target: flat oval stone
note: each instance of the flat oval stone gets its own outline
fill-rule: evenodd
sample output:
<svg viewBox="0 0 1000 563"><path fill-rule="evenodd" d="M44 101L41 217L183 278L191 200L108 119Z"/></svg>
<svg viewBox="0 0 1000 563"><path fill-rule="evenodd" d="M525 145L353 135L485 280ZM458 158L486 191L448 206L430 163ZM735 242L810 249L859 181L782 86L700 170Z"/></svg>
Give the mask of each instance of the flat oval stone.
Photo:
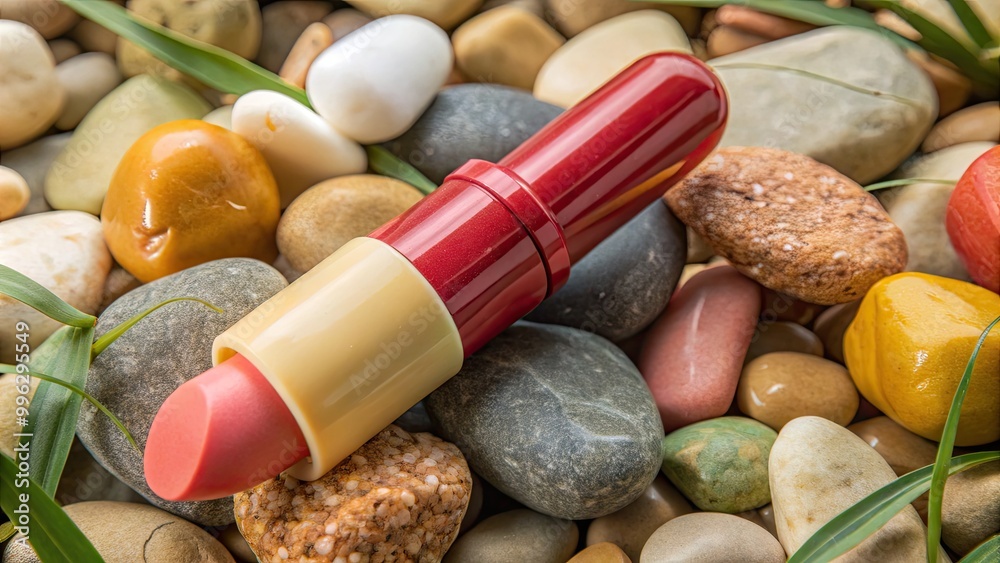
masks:
<svg viewBox="0 0 1000 563"><path fill-rule="evenodd" d="M942 540L959 555L965 555L980 543L1000 532L1000 462L993 461L953 475L946 480L942 505Z"/></svg>
<svg viewBox="0 0 1000 563"><path fill-rule="evenodd" d="M786 560L784 551L778 541L762 527L734 515L708 512L684 515L660 526L643 548L641 563L655 563L737 561L744 563L781 563Z"/></svg>
<svg viewBox="0 0 1000 563"><path fill-rule="evenodd" d="M632 563L632 559L628 557L622 549L613 543L605 542L592 545L582 550L575 555L566 563Z"/></svg>
<svg viewBox="0 0 1000 563"><path fill-rule="evenodd" d="M634 501L624 508L614 513L600 517L591 522L587 529L586 544L590 546L601 545L608 542L619 547L634 561L639 561L641 550L651 535L664 523L676 517L693 512L691 505L662 475L658 475L651 485Z"/></svg>
<svg viewBox="0 0 1000 563"><path fill-rule="evenodd" d="M821 527L841 512L895 479L896 475L881 456L849 430L823 418L809 416L795 419L784 426L772 448L769 463L769 475L773 509L779 540L787 553L793 553ZM847 563L858 563L874 561L900 563L926 560L925 529L915 509L908 505L872 535L837 560ZM951 562L942 549L940 561Z"/></svg>
<svg viewBox="0 0 1000 563"><path fill-rule="evenodd" d="M530 561L534 563L564 563L574 554L580 533L575 522L551 517L526 509L518 509L492 516L482 521L458 539L444 557L444 563L507 563L515 561Z"/></svg>
<svg viewBox="0 0 1000 563"><path fill-rule="evenodd" d="M61 130L70 130L75 128L95 105L122 82L122 77L112 57L103 53L87 53L70 58L56 66L56 74L67 95L66 104L54 125Z"/></svg>
<svg viewBox="0 0 1000 563"><path fill-rule="evenodd" d="M879 279L902 270L906 262L907 246L902 232L890 219L874 197L850 179L831 168L803 155L761 147L728 147L716 151L664 197L677 217L709 242L717 254L725 258L742 273L766 287L811 303L830 305L859 298Z"/></svg>
<svg viewBox="0 0 1000 563"><path fill-rule="evenodd" d="M666 307L684 265L686 253L685 228L661 201L656 201L602 242L574 265L568 283L526 316L528 320L574 327L598 334L616 342L629 338L649 326Z"/></svg>
<svg viewBox="0 0 1000 563"><path fill-rule="evenodd" d="M359 143L372 144L395 138L410 128L430 103L451 72L453 64L451 43L443 30L425 19L404 14L387 16L364 26L335 43L315 59L306 78L306 91L313 108L341 133Z"/></svg>
<svg viewBox="0 0 1000 563"><path fill-rule="evenodd" d="M921 147L921 151L925 153L931 153L950 146L969 142L984 141L996 143L1000 143L1000 102L995 101L981 103L960 110L939 121L928 134Z"/></svg>
<svg viewBox="0 0 1000 563"><path fill-rule="evenodd" d="M765 425L748 418L727 416L695 423L668 434L663 441L663 472L682 493L702 510L732 513L738 513L765 505L770 501L767 467L769 452L777 434Z"/></svg>
<svg viewBox="0 0 1000 563"><path fill-rule="evenodd" d="M18 216L28 205L31 198L31 191L26 180L16 171L5 166L0 166L0 222Z"/></svg>
<svg viewBox="0 0 1000 563"><path fill-rule="evenodd" d="M217 313L198 303L181 301L159 309L123 335L95 359L90 369L86 390L117 414L143 449L155 415L166 398L183 383L212 367L211 348L213 339L287 285L283 277L268 265L252 259L235 258L210 262L160 279L133 290L112 303L99 317L96 333L98 337L136 314L168 299L179 297L198 297L222 309L224 313ZM77 430L78 437L101 464L156 506L203 525L212 526L226 525L234 520L232 498L208 501L170 502L157 497L149 488L144 477L142 455L131 446L109 419L86 402L82 407Z"/></svg>
<svg viewBox="0 0 1000 563"><path fill-rule="evenodd" d="M747 363L743 370L737 391L737 402L741 412L779 431L791 419L809 415L823 417L844 427L852 421L859 407L859 395L847 370L839 364L814 355L795 352L773 352L761 356Z"/></svg>
<svg viewBox="0 0 1000 563"><path fill-rule="evenodd" d="M643 10L616 16L591 27L568 41L548 58L536 77L533 93L537 99L562 107L571 107L583 99L637 59L654 52L669 51L691 53L691 47L685 32L673 17L665 13L653 10Z"/></svg>
<svg viewBox="0 0 1000 563"><path fill-rule="evenodd" d="M701 21L700 9L688 6L670 5L657 2L622 0L574 0L574 2L566 2L559 0L544 0L544 6L539 6L539 10L544 12L547 18L567 37L572 37L595 25L619 15L640 10L659 10L667 13L677 19L687 33L692 36L697 35L699 25Z"/></svg>
<svg viewBox="0 0 1000 563"><path fill-rule="evenodd" d="M460 23L464 21L482 4L482 0L439 0L432 2L428 2L421 0L348 0L349 4L375 18L380 18L393 14L409 14L426 19L446 30L450 30Z"/></svg>
<svg viewBox="0 0 1000 563"><path fill-rule="evenodd" d="M352 455L315 481L309 482L278 476L234 496L237 525L258 558L263 561L290 560L326 561L399 558L414 561L439 561L455 539L470 499L472 480L467 464L456 446L427 433L411 434L394 425L390 425L362 446Z"/></svg>
<svg viewBox="0 0 1000 563"><path fill-rule="evenodd" d="M759 323L757 331L752 339L744 362L749 362L761 356L774 352L797 352L822 357L824 351L823 344L817 335L799 324L790 322L779 321L768 323Z"/></svg>
<svg viewBox="0 0 1000 563"><path fill-rule="evenodd" d="M470 159L480 159L496 163L560 114L562 109L538 100L526 92L500 85L482 84L462 84L446 88L437 94L433 102L414 124L401 136L383 144L394 154L414 166L432 181L439 185L447 175Z"/></svg>
<svg viewBox="0 0 1000 563"><path fill-rule="evenodd" d="M704 270L694 276L675 294L663 315L656 321L646 337L638 365L656 401L665 429L671 431L691 423L724 415L732 404L747 348L753 335L760 307L760 287L729 266L716 266Z"/></svg>
<svg viewBox="0 0 1000 563"><path fill-rule="evenodd" d="M55 69L55 59L47 44L35 29L21 22L4 19L0 21L0 76L4 76L0 88L0 107L4 108L4 121L0 133L0 145L7 149L14 148L33 140L45 132L58 119L66 100L65 89L58 79Z"/></svg>
<svg viewBox="0 0 1000 563"><path fill-rule="evenodd" d="M44 137L20 148L4 152L3 165L15 171L22 176L27 183L31 193L31 197L27 206L21 214L26 215L39 213L52 210L44 196L44 184L46 175L53 162L71 139L72 133L62 133Z"/></svg>
<svg viewBox="0 0 1000 563"><path fill-rule="evenodd" d="M595 518L623 508L638 497L653 480L660 466L662 427L649 391L635 367L619 349L599 336L565 327L526 323L514 325L467 359L461 371L424 400L428 412L444 437L461 447L474 471L510 497L539 512L569 519Z"/></svg>
<svg viewBox="0 0 1000 563"><path fill-rule="evenodd" d="M72 28L81 19L70 7L56 0L0 0L0 9L3 13L3 19L17 21L34 27L46 40L61 36Z"/></svg>

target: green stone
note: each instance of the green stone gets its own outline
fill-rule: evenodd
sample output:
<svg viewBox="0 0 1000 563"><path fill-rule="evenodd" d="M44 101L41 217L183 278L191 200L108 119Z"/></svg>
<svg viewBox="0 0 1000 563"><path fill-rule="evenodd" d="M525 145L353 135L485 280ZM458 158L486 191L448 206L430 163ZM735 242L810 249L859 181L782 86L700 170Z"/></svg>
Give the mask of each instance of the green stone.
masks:
<svg viewBox="0 0 1000 563"><path fill-rule="evenodd" d="M730 513L737 513L760 507L771 501L768 479L768 458L777 433L766 425L745 417L722 417L699 422L679 429L666 436L663 441L663 472L678 489L702 510Z"/></svg>

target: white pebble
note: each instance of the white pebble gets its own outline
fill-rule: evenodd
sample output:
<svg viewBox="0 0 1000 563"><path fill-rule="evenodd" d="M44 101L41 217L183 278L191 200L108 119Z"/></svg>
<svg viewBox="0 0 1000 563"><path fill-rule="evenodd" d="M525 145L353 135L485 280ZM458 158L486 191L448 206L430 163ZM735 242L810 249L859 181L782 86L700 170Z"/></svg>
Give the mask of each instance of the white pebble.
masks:
<svg viewBox="0 0 1000 563"><path fill-rule="evenodd" d="M123 81L114 58L105 53L89 52L71 58L59 64L55 69L59 81L63 86L67 94L67 102L54 126L61 130L70 130L75 128L95 105Z"/></svg>
<svg viewBox="0 0 1000 563"><path fill-rule="evenodd" d="M47 44L35 29L21 22L9 20L0 20L0 113L2 120L0 127L0 145L5 151L14 148L39 136L55 122L65 104L66 93L55 72L55 59Z"/></svg>

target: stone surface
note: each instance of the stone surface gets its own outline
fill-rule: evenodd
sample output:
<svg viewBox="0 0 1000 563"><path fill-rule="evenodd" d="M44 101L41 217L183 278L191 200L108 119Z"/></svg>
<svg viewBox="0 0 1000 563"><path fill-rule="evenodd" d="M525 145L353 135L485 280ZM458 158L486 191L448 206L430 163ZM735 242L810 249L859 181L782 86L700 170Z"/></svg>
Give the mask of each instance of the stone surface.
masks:
<svg viewBox="0 0 1000 563"><path fill-rule="evenodd" d="M938 115L944 117L964 106L972 93L973 85L971 80L949 63L940 62L925 52L920 52L911 49L905 52L907 58L922 71L930 79L938 99Z"/></svg>
<svg viewBox="0 0 1000 563"><path fill-rule="evenodd" d="M101 221L105 239L117 262L143 283L213 260L234 257L249 257L271 262L277 257L275 234L280 214L279 195L275 180L262 154L240 135L200 120L179 120L156 127L141 137L125 154L111 181L102 210Z"/></svg>
<svg viewBox="0 0 1000 563"><path fill-rule="evenodd" d="M579 534L576 523L569 520L558 519L525 509L518 509L493 516L484 520L456 541L444 558L444 563L506 563L514 561L530 561L534 563L564 563L572 556L576 548Z"/></svg>
<svg viewBox="0 0 1000 563"><path fill-rule="evenodd" d="M504 86L480 84L464 84L443 89L413 126L401 136L384 144L394 154L413 165L435 183L440 184L446 175L473 158L497 162L560 114L561 109L533 98L530 94Z"/></svg>
<svg viewBox="0 0 1000 563"><path fill-rule="evenodd" d="M632 561L622 549L613 543L605 542L592 545L582 550L575 555L566 563L632 563Z"/></svg>
<svg viewBox="0 0 1000 563"><path fill-rule="evenodd" d="M301 482L289 476L274 478L234 496L237 525L258 558L263 561L292 559L319 562L383 560L439 561L456 537L470 498L472 477L458 447L423 432L413 435L391 424L317 481Z"/></svg>
<svg viewBox="0 0 1000 563"><path fill-rule="evenodd" d="M169 121L200 118L211 109L210 105L190 88L158 77L141 75L126 81L99 102L87 115L75 131L70 141L55 159L45 178L45 197L54 209L75 209L98 215L113 174L123 156L136 140L152 128Z"/></svg>
<svg viewBox="0 0 1000 563"><path fill-rule="evenodd" d="M906 238L909 254L906 270L965 280L970 279L965 267L952 246L946 228L945 219L948 202L955 188L954 184L919 183L877 192L877 196L892 220L899 226ZM986 142L976 142L955 145L916 159L902 166L893 176L901 178L924 178L957 181L974 161L996 144Z"/></svg>
<svg viewBox="0 0 1000 563"><path fill-rule="evenodd" d="M869 290L844 338L846 364L860 393L878 409L909 430L930 440L939 440L957 387L976 342L987 325L1000 314L1000 295L970 283L926 274L902 273L883 280ZM963 404L955 444L962 446L985 444L1000 439L1000 377L1000 332L993 330L986 338L978 356Z"/></svg>
<svg viewBox="0 0 1000 563"><path fill-rule="evenodd" d="M79 440L74 440L61 476L54 499L63 506L86 501L110 501L148 504L143 497L109 472L90 454Z"/></svg>
<svg viewBox="0 0 1000 563"><path fill-rule="evenodd" d="M365 172L368 164L367 154L360 145L344 136L318 115L302 104L281 93L264 90L258 90L241 96L233 107L231 128L246 139L261 152L273 173L279 189L282 209L288 207L301 193L320 182L334 177Z"/></svg>
<svg viewBox="0 0 1000 563"><path fill-rule="evenodd" d="M81 54L82 50L79 45L70 39L60 38L48 42L49 48L53 55L55 61L57 65L71 58Z"/></svg>
<svg viewBox="0 0 1000 563"><path fill-rule="evenodd" d="M741 412L777 430L793 419L802 416L818 416L832 421L842 426L849 424L858 410L859 396L850 375L843 366L813 354L781 351L765 354L747 363L743 370L737 392L737 402Z"/></svg>
<svg viewBox="0 0 1000 563"><path fill-rule="evenodd" d="M0 0L0 14L7 20L14 20L31 26L46 39L50 39L60 36L74 26L81 19L72 9L56 0Z"/></svg>
<svg viewBox="0 0 1000 563"><path fill-rule="evenodd" d="M562 107L571 107L642 56L659 51L674 51L691 53L690 44L683 30L674 18L665 13L651 10L623 14L605 21L590 28L568 41L548 58L536 77L533 93L537 99Z"/></svg>
<svg viewBox="0 0 1000 563"><path fill-rule="evenodd" d="M516 5L506 5L483 13L469 20L456 29L452 37L457 66L465 75L475 81L502 84L531 91L536 76L544 63L566 40L538 16Z"/></svg>
<svg viewBox="0 0 1000 563"><path fill-rule="evenodd" d="M41 380L32 377L28 384L28 389L24 388L24 378L18 379L17 374L1 374L0 379L0 433L0 453L12 458L16 455L13 449L17 446L18 440L14 434L22 431L19 424L16 410L17 406L16 402L19 395L25 395L30 400L33 396L36 389ZM27 393L20 393L26 389Z"/></svg>
<svg viewBox="0 0 1000 563"><path fill-rule="evenodd" d="M0 21L0 107L4 107L4 122L0 132L0 145L5 149L14 148L37 138L56 121L65 104L66 93L55 72L55 60L47 44L34 28L22 23L5 19Z"/></svg>
<svg viewBox="0 0 1000 563"><path fill-rule="evenodd" d="M14 150L4 152L2 157L4 166L11 168L23 177L29 186L31 194L29 203L21 214L26 215L50 211L50 207L44 196L44 181L49 168L71 138L72 133L63 133L55 135L46 136L34 142Z"/></svg>
<svg viewBox="0 0 1000 563"><path fill-rule="evenodd" d="M633 336L651 324L665 309L683 268L686 256L685 228L661 201L654 201L649 207L597 246L574 266L568 283L525 317L531 321L569 326L595 333L617 342Z"/></svg>
<svg viewBox="0 0 1000 563"><path fill-rule="evenodd" d="M858 299L879 279L902 270L907 256L906 240L874 198L855 183L835 170L808 157L780 150L757 147L730 147L716 151L665 196L672 211L710 243L717 254L727 259L741 272L766 287L811 303L828 305Z"/></svg>
<svg viewBox="0 0 1000 563"><path fill-rule="evenodd" d="M1000 531L1000 462L994 461L953 475L946 481L942 506L942 538L946 545L960 555L965 555L977 545Z"/></svg>
<svg viewBox="0 0 1000 563"><path fill-rule="evenodd" d="M105 310L99 318L97 334L102 334L141 311L170 298L185 296L200 298L222 309L223 313L216 313L201 304L190 302L175 303L154 312L121 337L96 358L90 370L86 389L120 417L143 449L154 415L166 398L181 384L211 367L211 345L215 337L284 287L287 283L273 268L255 260L238 258L211 262L158 280L127 293ZM204 525L224 525L233 521L233 504L230 498L200 502L169 502L155 496L145 483L142 456L131 447L109 419L88 404L83 404L77 430L79 439L109 471L159 507Z"/></svg>
<svg viewBox="0 0 1000 563"><path fill-rule="evenodd" d="M193 524L149 505L108 501L95 501L72 504L64 507L66 513L91 542L106 563L169 563L180 561L195 563L233 563L233 558L221 544L204 530ZM12 541L4 554L4 563L40 563L31 550L19 546Z"/></svg>
<svg viewBox="0 0 1000 563"><path fill-rule="evenodd" d="M336 178L322 182L307 190L289 206L279 222L277 234L278 248L294 269L304 273L352 239L366 235L406 210L423 197L418 190L404 182L384 176L364 174Z"/></svg>
<svg viewBox="0 0 1000 563"><path fill-rule="evenodd" d="M816 316L827 308L827 306L807 302L768 288L763 288L762 297L761 320L759 324L760 333L766 332L764 326L769 325L777 321L794 323L804 327L811 325ZM809 336L805 336L805 340L811 340Z"/></svg>
<svg viewBox="0 0 1000 563"><path fill-rule="evenodd" d="M831 307L819 314L813 324L813 330L823 343L826 356L842 364L844 363L843 342L843 336L855 316L862 300L857 300L848 303L838 304Z"/></svg>
<svg viewBox="0 0 1000 563"><path fill-rule="evenodd" d="M785 553L778 541L763 528L734 515L707 512L682 516L664 524L654 533L642 551L641 563L673 563L677 562L710 563L725 561L738 561L742 563L781 563L785 561Z"/></svg>
<svg viewBox="0 0 1000 563"><path fill-rule="evenodd" d="M775 321L768 323L760 323L747 351L745 362L749 362L759 357L772 352L798 352L822 357L824 353L823 343L818 336L801 325L793 322L781 321Z"/></svg>
<svg viewBox="0 0 1000 563"><path fill-rule="evenodd" d="M724 415L733 401L745 355L754 331L760 307L760 287L729 266L714 266L696 274L677 291L666 311L654 324L647 335L638 363L639 368L655 398L665 429L671 431L691 423Z"/></svg>
<svg viewBox="0 0 1000 563"><path fill-rule="evenodd" d="M331 28L323 22L316 22L309 25L296 41L280 69L279 76L299 88L304 88L307 74L312 64L321 52L333 44L334 38Z"/></svg>
<svg viewBox="0 0 1000 563"><path fill-rule="evenodd" d="M69 32L68 36L82 47L84 51L93 52L101 52L111 56L115 56L117 48L118 36L100 25L87 19L83 19ZM119 4L124 5L123 0L117 0Z"/></svg>
<svg viewBox="0 0 1000 563"><path fill-rule="evenodd" d="M663 472L678 489L700 509L733 514L757 508L770 502L767 467L769 452L777 434L765 425L748 418L727 416L695 423L668 434L663 441Z"/></svg>
<svg viewBox="0 0 1000 563"><path fill-rule="evenodd" d="M875 33L847 26L835 26L801 34L710 61L723 80L729 93L732 113L721 146L760 146L778 148L804 154L832 167L859 183L866 184L886 174L913 152L937 116L936 97L931 83L920 70L908 62L895 44ZM880 92L879 97L815 77L773 68L738 67L745 64L789 67L825 77L856 87Z"/></svg>
<svg viewBox="0 0 1000 563"><path fill-rule="evenodd" d="M567 37L572 37L591 27L604 21L626 13L643 10L660 10L675 17L689 35L694 35L700 22L700 10L686 6L666 5L655 2L635 2L628 0L576 0L572 2L557 0L544 0L544 11L547 18Z"/></svg>
<svg viewBox="0 0 1000 563"><path fill-rule="evenodd" d="M67 95L67 102L55 124L56 128L63 130L74 129L97 103L121 83L122 78L112 57L103 53L86 53L67 60L56 67L56 74Z"/></svg>
<svg viewBox="0 0 1000 563"><path fill-rule="evenodd" d="M435 95L448 78L453 66L453 54L448 36L438 27L424 19L409 15L392 15L372 22L332 45L314 61L306 80L306 90L312 107L337 130L351 139L366 144L382 142L399 136L412 126L433 100Z"/></svg>
<svg viewBox="0 0 1000 563"><path fill-rule="evenodd" d="M537 511L569 519L595 518L619 510L637 498L655 477L660 463L662 428L651 397L637 370L622 352L603 338L575 329L526 323L512 326L464 362L463 370L424 400L429 414L444 436L462 448L475 472L512 498Z"/></svg>
<svg viewBox="0 0 1000 563"><path fill-rule="evenodd" d="M98 309L98 313L103 312L114 301L126 293L142 285L143 284L119 265L114 264L106 279L102 296L101 303Z"/></svg>
<svg viewBox="0 0 1000 563"><path fill-rule="evenodd" d="M996 293L1000 293L1000 146L994 146L974 161L961 177L951 195L946 208L945 224L950 243L972 279L978 284Z"/></svg>
<svg viewBox="0 0 1000 563"><path fill-rule="evenodd" d="M95 313L100 302L105 279L111 267L111 256L103 240L99 222L93 216L73 211L42 213L18 218L0 223L0 263L21 273L43 286L71 305L88 314ZM16 324L22 320L30 326L29 346L33 351L50 335L63 325L11 297L0 295L0 362L12 364L14 359Z"/></svg>
<svg viewBox="0 0 1000 563"><path fill-rule="evenodd" d="M923 153L931 153L944 148L959 144L981 141L985 142L1000 143L1000 102L985 102L963 109L939 121L930 131L920 147Z"/></svg>
<svg viewBox="0 0 1000 563"><path fill-rule="evenodd" d="M655 479L637 499L617 512L598 518L591 522L587 529L586 544L592 547L609 543L623 550L632 561L639 562L642 548L650 537L661 525L674 518L695 511L688 502L661 474Z"/></svg>
<svg viewBox="0 0 1000 563"><path fill-rule="evenodd" d="M769 474L773 511L779 539L786 553L794 553L817 530L838 514L896 478L895 474L882 457L849 430L820 417L801 417L786 424L772 447L769 465ZM908 505L875 533L837 560L846 563L874 561L899 563L926 560L925 529L914 508ZM951 561L941 550L939 561Z"/></svg>
<svg viewBox="0 0 1000 563"><path fill-rule="evenodd" d="M262 9L262 38L257 63L274 73L279 72L281 66L288 56L296 41L310 24L318 22L331 12L333 6L329 1L309 0L287 0L269 4Z"/></svg>
<svg viewBox="0 0 1000 563"><path fill-rule="evenodd" d="M234 105L225 105L213 110L201 118L206 122L231 130L233 130L232 118Z"/></svg>
<svg viewBox="0 0 1000 563"><path fill-rule="evenodd" d="M18 172L5 166L0 166L0 222L17 216L25 210L31 199L31 190L26 181Z"/></svg>
<svg viewBox="0 0 1000 563"><path fill-rule="evenodd" d="M720 25L711 31L706 44L707 56L713 58L724 56L751 48L769 42L768 38L727 25Z"/></svg>
<svg viewBox="0 0 1000 563"><path fill-rule="evenodd" d="M395 14L407 14L417 16L428 20L446 30L450 30L460 23L466 20L482 4L482 0L438 0L434 2L428 2L421 0L348 0L349 4L375 18L380 18Z"/></svg>
<svg viewBox="0 0 1000 563"><path fill-rule="evenodd" d="M222 530L217 538L227 549L236 561L243 563L259 563L256 556L240 532L237 525L234 523Z"/></svg>
<svg viewBox="0 0 1000 563"><path fill-rule="evenodd" d="M811 24L778 16L755 10L751 7L735 4L729 4L718 7L714 15L715 21L721 26L726 26L746 32L755 34L770 40L775 40L813 30L817 27Z"/></svg>
<svg viewBox="0 0 1000 563"><path fill-rule="evenodd" d="M324 17L322 21L331 29L333 41L336 41L356 30L371 22L372 18L361 12L350 8L343 8L335 11Z"/></svg>
<svg viewBox="0 0 1000 563"><path fill-rule="evenodd" d="M137 15L186 36L224 49L251 61L257 54L261 44L262 23L259 5L253 0L202 0L195 2L178 2L174 0L129 0L128 9ZM124 75L130 77L145 73L163 76L173 80L185 79L193 84L198 84L195 80L174 69L137 45L120 38L117 47L117 62Z"/></svg>

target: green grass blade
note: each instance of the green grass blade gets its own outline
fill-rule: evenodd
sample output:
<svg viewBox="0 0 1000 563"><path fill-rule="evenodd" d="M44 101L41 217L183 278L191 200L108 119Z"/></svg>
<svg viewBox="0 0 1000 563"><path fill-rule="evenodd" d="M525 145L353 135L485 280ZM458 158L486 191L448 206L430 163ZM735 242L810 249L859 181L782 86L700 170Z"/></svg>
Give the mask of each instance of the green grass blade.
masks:
<svg viewBox="0 0 1000 563"><path fill-rule="evenodd" d="M113 423L123 434L126 439L136 450L141 451L137 443L122 421L94 397L88 393L83 389L54 377L41 373L29 370L28 374L32 377L66 388L89 402L97 409L109 418ZM15 367L8 364L0 364L0 373L18 373Z"/></svg>
<svg viewBox="0 0 1000 563"><path fill-rule="evenodd" d="M0 455L0 507L11 520L19 525L21 515L17 512L24 503L27 507L27 525L29 533L29 542L43 563L103 563L103 559L87 538L61 508L45 492L39 485L20 472L15 461L5 455ZM21 495L28 495L27 502L21 503Z"/></svg>
<svg viewBox="0 0 1000 563"><path fill-rule="evenodd" d="M111 344L140 321L147 316L158 309L168 304L180 301L193 301L201 304L220 314L225 311L201 299L192 297L177 297L162 302L147 309L135 315L129 319L113 328L99 338L93 343L91 355L91 359L95 358Z"/></svg>
<svg viewBox="0 0 1000 563"><path fill-rule="evenodd" d="M996 534L980 544L974 549L961 559L959 563L995 563L1000 560L1000 534Z"/></svg>
<svg viewBox="0 0 1000 563"><path fill-rule="evenodd" d="M223 92L241 95L254 90L266 89L283 93L308 106L308 100L304 90L288 83L275 74L219 47L198 41L147 20L136 17L119 5L103 0L59 0L81 15L148 51L154 56L175 69L191 76L203 83Z"/></svg>
<svg viewBox="0 0 1000 563"><path fill-rule="evenodd" d="M978 355L990 332L1000 321L1000 317L996 317L982 332L971 354L964 372L955 392L943 430L936 458L931 482L928 506L928 526L927 531L928 563L936 563L941 533L941 513L944 490L961 414L961 409L967 392Z"/></svg>
<svg viewBox="0 0 1000 563"><path fill-rule="evenodd" d="M0 265L0 294L4 294L24 303L60 323L76 327L92 327L96 325L96 317L82 312L71 306L46 288L24 275L4 265Z"/></svg>
<svg viewBox="0 0 1000 563"><path fill-rule="evenodd" d="M891 180L872 184L865 186L864 189L869 192L875 191L888 188L903 186L921 183L927 183L949 185L953 185L957 182L953 180L939 179L915 178L905 178L903 179Z"/></svg>
<svg viewBox="0 0 1000 563"><path fill-rule="evenodd" d="M830 561L852 549L880 528L900 511L929 489L934 465L929 465L904 475L872 493L835 517L818 530L788 559L788 563ZM1000 459L1000 450L963 455L953 458L949 473L953 474L981 464Z"/></svg>
<svg viewBox="0 0 1000 563"><path fill-rule="evenodd" d="M401 180L410 184L427 196L438 187L416 169L400 159L383 147L376 145L370 145L365 147L368 157L370 169L375 173Z"/></svg>
<svg viewBox="0 0 1000 563"><path fill-rule="evenodd" d="M24 431L33 434L31 452L31 478L41 486L50 496L54 496L74 438L82 398L63 387L44 381L38 387L30 403L28 421ZM93 340L94 328L62 327L35 351L29 365L31 371L56 374L61 381L81 388L85 386L90 363L90 347Z"/></svg>
<svg viewBox="0 0 1000 563"><path fill-rule="evenodd" d="M951 7L958 17L963 26L975 43L981 47L985 47L989 45L993 42L993 38L974 10L971 7L966 0L948 0Z"/></svg>

